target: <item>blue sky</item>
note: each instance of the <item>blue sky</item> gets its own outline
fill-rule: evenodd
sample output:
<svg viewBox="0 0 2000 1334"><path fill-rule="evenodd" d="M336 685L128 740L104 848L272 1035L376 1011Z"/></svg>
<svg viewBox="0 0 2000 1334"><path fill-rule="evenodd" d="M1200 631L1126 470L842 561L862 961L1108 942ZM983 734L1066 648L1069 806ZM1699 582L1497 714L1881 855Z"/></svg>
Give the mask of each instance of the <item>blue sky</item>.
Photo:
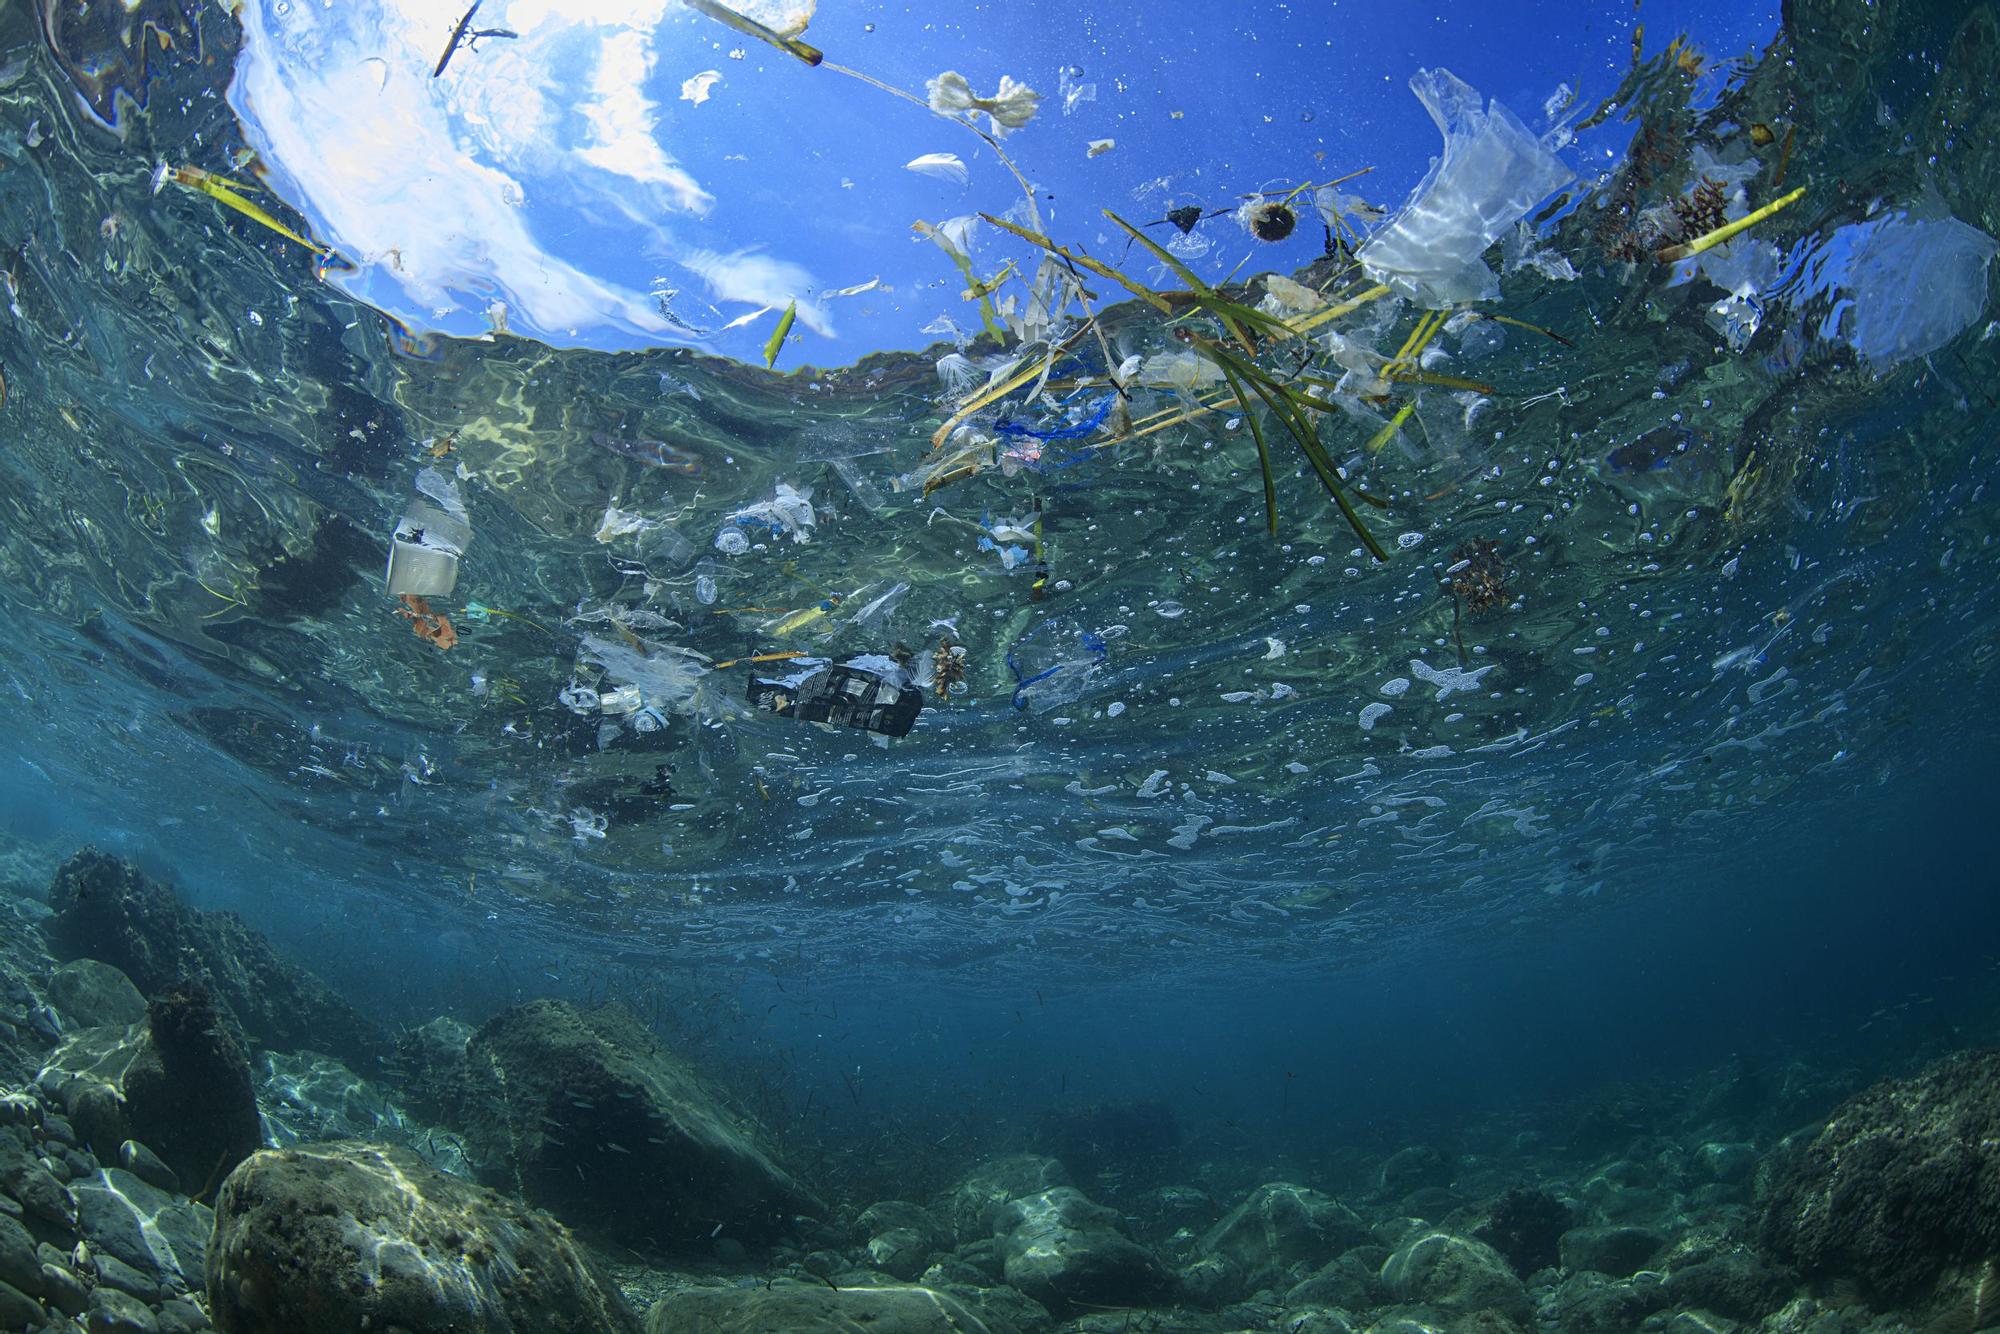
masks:
<svg viewBox="0 0 2000 1334"><path fill-rule="evenodd" d="M1010 208L1019 192L990 150L969 132L827 68L813 69L669 0L570 5L554 0L486 0L477 23L522 30L457 52L443 79L428 76L456 18L424 0L357 0L333 21L281 0L246 5L246 53L231 97L280 190L359 268L342 285L415 325L472 334L496 319L551 342L611 347L690 340L657 316L660 292L679 321L707 330L798 296L802 315L785 363L846 364L873 350L930 344L939 315L976 328L958 273L910 224ZM1150 221L1175 202L1226 206L1241 192L1375 167L1355 188L1377 205L1399 205L1438 148L1438 135L1406 84L1418 66L1444 66L1543 131L1545 102L1565 83L1588 103L1611 91L1630 58L1631 9L1529 0L1443 6L1261 0L1168 6L1130 1L876 4L823 0L806 36L830 59L919 94L940 71L959 70L981 94L1010 74L1044 95L1039 115L1004 143L1033 182L1056 239L1117 254L1102 208ZM1712 57L1742 54L1776 34L1776 6L1646 3L1648 50L1687 30ZM1220 273L1257 248L1255 267L1293 268L1318 252L1317 227L1277 246L1257 246L1227 217L1203 225L1215 244L1197 266ZM716 351L756 358L777 317L775 310L703 341ZM1615 129L1566 149L1565 159L1586 173L1623 144ZM968 169L964 185L905 168L928 153L955 153ZM981 228L973 258L988 273L1024 248ZM1096 92L1066 109L1060 90L1065 69ZM700 103L683 96L683 81L715 71Z"/></svg>

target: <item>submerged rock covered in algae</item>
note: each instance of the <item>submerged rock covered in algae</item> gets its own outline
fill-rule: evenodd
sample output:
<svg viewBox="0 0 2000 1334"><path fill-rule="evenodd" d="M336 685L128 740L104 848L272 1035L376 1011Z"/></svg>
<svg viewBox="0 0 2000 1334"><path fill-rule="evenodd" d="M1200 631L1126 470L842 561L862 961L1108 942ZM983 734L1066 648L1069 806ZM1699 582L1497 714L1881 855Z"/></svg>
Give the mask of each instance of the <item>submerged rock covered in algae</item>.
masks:
<svg viewBox="0 0 2000 1334"><path fill-rule="evenodd" d="M307 1149L261 1151L235 1170L219 1193L207 1285L212 1317L223 1334L345 1334L364 1329L399 1329L419 1334L478 1329L534 1330L552 1334L637 1334L639 1322L616 1287L602 1277L559 1222L486 1189L438 1172L407 1151L366 1144L326 1144Z"/></svg>

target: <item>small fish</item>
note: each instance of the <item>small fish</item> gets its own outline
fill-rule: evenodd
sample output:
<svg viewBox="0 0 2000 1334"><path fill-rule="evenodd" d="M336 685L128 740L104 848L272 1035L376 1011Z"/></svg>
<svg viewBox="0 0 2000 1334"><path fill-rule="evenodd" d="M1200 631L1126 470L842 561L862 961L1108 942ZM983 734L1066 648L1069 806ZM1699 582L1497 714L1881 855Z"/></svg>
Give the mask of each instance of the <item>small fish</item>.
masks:
<svg viewBox="0 0 2000 1334"><path fill-rule="evenodd" d="M702 470L701 460L695 455L661 440L619 437L600 431L591 434L592 442L611 451L649 466L689 476L699 475Z"/></svg>
<svg viewBox="0 0 2000 1334"><path fill-rule="evenodd" d="M1634 475L1663 470L1671 466L1700 441L1693 431L1678 426L1662 426L1610 451L1605 458L1607 465L1615 472Z"/></svg>

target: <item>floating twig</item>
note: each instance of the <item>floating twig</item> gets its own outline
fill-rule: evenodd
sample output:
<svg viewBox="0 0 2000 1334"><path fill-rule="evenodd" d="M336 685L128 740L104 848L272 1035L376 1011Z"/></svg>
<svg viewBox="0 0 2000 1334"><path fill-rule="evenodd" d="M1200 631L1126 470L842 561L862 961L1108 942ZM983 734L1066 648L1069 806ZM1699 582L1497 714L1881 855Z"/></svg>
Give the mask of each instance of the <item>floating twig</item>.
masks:
<svg viewBox="0 0 2000 1334"><path fill-rule="evenodd" d="M1789 193L1732 222L1706 233L1690 242L1660 249L1655 258L1661 263L1675 263L1702 253L1715 246L1727 242L1742 232L1777 213L1796 201L1806 193L1806 187L1798 187Z"/></svg>

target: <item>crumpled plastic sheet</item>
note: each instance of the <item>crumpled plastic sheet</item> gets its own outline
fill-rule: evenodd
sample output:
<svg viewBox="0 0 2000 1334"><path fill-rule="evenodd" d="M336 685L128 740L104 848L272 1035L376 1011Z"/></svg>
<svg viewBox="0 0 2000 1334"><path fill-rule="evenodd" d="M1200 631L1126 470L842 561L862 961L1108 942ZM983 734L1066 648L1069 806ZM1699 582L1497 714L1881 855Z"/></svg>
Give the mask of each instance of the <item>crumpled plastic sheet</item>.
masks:
<svg viewBox="0 0 2000 1334"><path fill-rule="evenodd" d="M1444 150L1401 211L1355 252L1368 275L1427 307L1442 308L1465 301L1492 299L1498 295L1498 278L1481 258L1488 248L1541 201L1572 179L1574 174L1497 99L1483 108L1479 92L1444 69L1419 69L1409 83L1444 135Z"/></svg>
<svg viewBox="0 0 2000 1334"><path fill-rule="evenodd" d="M1833 292L1837 300L1820 325L1820 337L1847 343L1878 370L1943 348L1982 316L1987 302L1987 268L2000 247L1992 237L1952 216L1922 218L1900 212L1837 228L1827 242L1803 260L1799 277L1800 290L1786 291L1793 301L1816 292Z"/></svg>
<svg viewBox="0 0 2000 1334"><path fill-rule="evenodd" d="M655 644L644 654L624 642L587 634L582 637L578 652L579 660L602 668L615 696L620 687L637 687L637 703L667 713L693 712L702 681L711 671L707 657L683 647Z"/></svg>
<svg viewBox="0 0 2000 1334"><path fill-rule="evenodd" d="M1011 700L1015 709L1042 713L1080 698L1099 676L1108 656L1108 646L1103 637L1067 617L1040 621L1020 638L1007 654L1006 662L1017 683Z"/></svg>

